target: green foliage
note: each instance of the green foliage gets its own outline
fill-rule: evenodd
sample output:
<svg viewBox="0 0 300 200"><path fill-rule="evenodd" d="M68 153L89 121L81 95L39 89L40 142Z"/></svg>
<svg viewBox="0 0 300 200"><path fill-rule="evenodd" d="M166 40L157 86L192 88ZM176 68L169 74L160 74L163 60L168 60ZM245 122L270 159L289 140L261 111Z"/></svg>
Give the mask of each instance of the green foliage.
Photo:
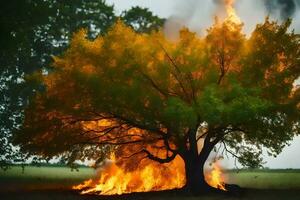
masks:
<svg viewBox="0 0 300 200"><path fill-rule="evenodd" d="M170 123L169 125L174 132L179 131L184 131L182 130L177 130L172 128L172 126L176 128L181 127L192 127L196 125L196 121L197 117L195 112L193 108L180 99L178 98L171 98L166 102L166 106L164 112L164 119L168 122L166 123Z"/></svg>
<svg viewBox="0 0 300 200"><path fill-rule="evenodd" d="M206 121L209 123L215 124L222 123L222 115L224 111L225 108L223 107L225 106L222 100L217 87L214 85L213 85L206 88L205 89L200 97L199 102L199 111L205 120Z"/></svg>
<svg viewBox="0 0 300 200"><path fill-rule="evenodd" d="M160 18L157 16L153 15L151 11L148 10L150 9L137 7L132 7L132 8L122 13L121 16L122 21L127 25L132 27L135 31L142 33L148 33L152 31L156 31L160 29L163 25L165 21L165 20Z"/></svg>

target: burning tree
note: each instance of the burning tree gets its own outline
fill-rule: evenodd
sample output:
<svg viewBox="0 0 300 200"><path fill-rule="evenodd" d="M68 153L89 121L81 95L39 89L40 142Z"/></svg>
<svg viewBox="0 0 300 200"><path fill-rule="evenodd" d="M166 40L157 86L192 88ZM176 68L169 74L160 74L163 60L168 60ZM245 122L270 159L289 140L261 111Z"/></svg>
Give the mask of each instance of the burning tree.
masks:
<svg viewBox="0 0 300 200"><path fill-rule="evenodd" d="M84 30L74 34L70 47L61 57L56 57L53 65L54 69L48 74L37 73L29 79L41 81L45 87L44 91L36 94L27 109L23 127L16 136L16 142L23 150L49 158L58 155L65 157L70 163L76 160L92 159L99 163L113 152L119 166L126 172L132 172L151 163L160 164L171 163L179 159L182 164L184 179L179 185L193 192L207 191L210 187L205 180L203 168L209 155L215 148L223 150L234 156L241 164L253 167L259 166L262 161L260 155L265 147L271 155L277 155L288 142L299 133L299 89L294 85L300 73L300 55L299 36L288 30L290 21L280 24L266 19L263 24L258 25L249 38L242 33L243 26L229 6L229 17L222 22L217 20L204 37L200 37L186 29L181 30L179 41L173 42L168 41L160 31L149 34L138 34L118 21L107 34L92 41L88 39ZM125 187L129 190L140 182L135 179ZM167 174L178 168L182 165L172 165ZM159 188L149 187L156 190L166 189L162 186Z"/></svg>

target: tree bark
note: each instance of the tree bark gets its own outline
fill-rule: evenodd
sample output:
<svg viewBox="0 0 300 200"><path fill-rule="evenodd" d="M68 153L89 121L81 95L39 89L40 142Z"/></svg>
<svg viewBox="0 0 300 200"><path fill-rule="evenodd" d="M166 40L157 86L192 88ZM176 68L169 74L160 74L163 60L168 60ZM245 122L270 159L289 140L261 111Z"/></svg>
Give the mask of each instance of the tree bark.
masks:
<svg viewBox="0 0 300 200"><path fill-rule="evenodd" d="M185 163L186 183L185 189L189 192L193 194L198 194L205 193L218 190L209 185L206 181L205 179L204 168L205 162L206 162L208 158L210 153L215 145L215 142L210 142L210 139L208 135L204 140L204 144L202 149L200 153L198 155L197 146L195 146L191 145L189 150L186 151L183 155L183 159ZM189 144L197 142L196 138L194 138L196 139ZM189 140L193 139L190 136ZM195 150L194 148L196 148L196 152Z"/></svg>
<svg viewBox="0 0 300 200"><path fill-rule="evenodd" d="M196 161L191 158L186 158L184 159L185 163L186 183L185 189L189 192L196 194L206 192L208 191L210 187L205 180L204 171L204 163L201 163Z"/></svg>

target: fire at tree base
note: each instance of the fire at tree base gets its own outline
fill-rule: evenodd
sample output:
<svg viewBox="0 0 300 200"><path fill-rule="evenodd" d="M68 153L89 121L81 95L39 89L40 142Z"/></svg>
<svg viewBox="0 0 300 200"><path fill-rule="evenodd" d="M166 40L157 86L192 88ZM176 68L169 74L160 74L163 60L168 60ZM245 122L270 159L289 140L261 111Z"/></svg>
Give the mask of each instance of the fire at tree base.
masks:
<svg viewBox="0 0 300 200"><path fill-rule="evenodd" d="M162 164L149 160L142 160L139 167L132 171L126 170L124 166L117 164L123 162L116 161L115 157L113 154L109 160L101 167L97 170L95 178L88 180L81 184L73 187L73 189L78 190L82 194L109 195L118 195L134 193L174 190L188 191L189 189L185 187L186 183L184 163L180 157L176 157L172 162L168 163ZM199 192L215 191L219 190L226 191L223 174L218 164L214 163L210 169L206 171L207 188L201 188L204 190Z"/></svg>

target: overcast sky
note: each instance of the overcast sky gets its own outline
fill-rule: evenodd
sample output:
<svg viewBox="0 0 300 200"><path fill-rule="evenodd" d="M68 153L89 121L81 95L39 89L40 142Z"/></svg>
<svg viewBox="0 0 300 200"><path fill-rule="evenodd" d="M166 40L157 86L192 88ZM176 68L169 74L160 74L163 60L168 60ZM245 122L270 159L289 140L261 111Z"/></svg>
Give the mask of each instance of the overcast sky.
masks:
<svg viewBox="0 0 300 200"><path fill-rule="evenodd" d="M133 6L139 6L148 8L156 15L169 19L178 18L182 19L184 25L199 33L204 33L205 31L213 21L214 16L221 14L216 4L215 5L216 0L107 0L107 3L114 5L118 15L124 10L131 8ZM253 30L256 24L262 22L268 13L265 8L261 0L236 0L236 6L237 12L245 24L244 30L248 35ZM300 137L297 137L292 141L290 146L286 147L282 153L276 158L264 156L267 163L263 166L273 168L300 168ZM300 13L297 8L293 16L294 20L292 27L297 31L300 31ZM234 167L232 160L223 161L229 167ZM273 18L280 20L279 15L274 14Z"/></svg>

